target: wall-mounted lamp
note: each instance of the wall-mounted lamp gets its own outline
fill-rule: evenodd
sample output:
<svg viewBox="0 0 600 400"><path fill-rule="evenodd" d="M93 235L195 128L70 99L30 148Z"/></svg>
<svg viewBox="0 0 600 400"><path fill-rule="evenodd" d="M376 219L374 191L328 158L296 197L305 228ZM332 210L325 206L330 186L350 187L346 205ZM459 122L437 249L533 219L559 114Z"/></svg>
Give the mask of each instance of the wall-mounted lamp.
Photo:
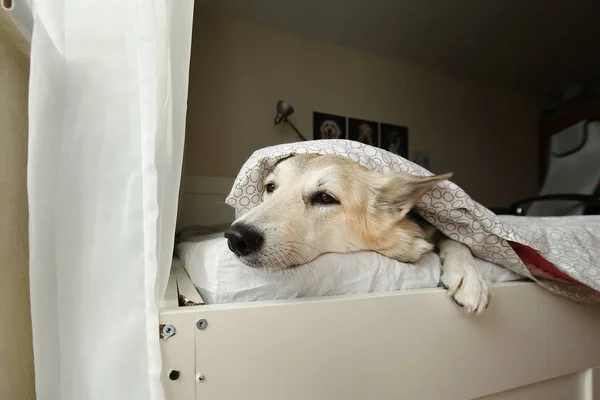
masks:
<svg viewBox="0 0 600 400"><path fill-rule="evenodd" d="M288 123L294 130L301 140L305 141L307 140L295 126L295 125L290 122L287 118L295 111L291 104L283 100L278 100L276 108L277 113L274 120L275 126L283 122Z"/></svg>

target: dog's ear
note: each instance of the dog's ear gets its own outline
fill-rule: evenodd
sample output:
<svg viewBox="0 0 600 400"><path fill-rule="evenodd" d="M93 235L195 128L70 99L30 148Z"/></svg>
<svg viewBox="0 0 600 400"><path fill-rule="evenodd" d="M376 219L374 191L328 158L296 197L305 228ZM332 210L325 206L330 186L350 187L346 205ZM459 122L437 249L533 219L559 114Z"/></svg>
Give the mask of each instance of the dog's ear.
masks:
<svg viewBox="0 0 600 400"><path fill-rule="evenodd" d="M388 173L385 177L377 190L376 202L375 207L380 210L397 214L399 218L403 217L413 208L415 204L424 194L435 186L439 182L449 179L452 175L451 173L426 177L421 177L412 175L395 173Z"/></svg>

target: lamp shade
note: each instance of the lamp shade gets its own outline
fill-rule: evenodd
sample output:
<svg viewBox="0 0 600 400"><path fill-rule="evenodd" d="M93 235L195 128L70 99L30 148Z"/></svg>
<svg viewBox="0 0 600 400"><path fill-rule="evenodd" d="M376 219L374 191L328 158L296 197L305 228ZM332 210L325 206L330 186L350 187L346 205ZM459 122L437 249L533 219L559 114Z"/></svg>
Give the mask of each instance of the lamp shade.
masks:
<svg viewBox="0 0 600 400"><path fill-rule="evenodd" d="M274 121L276 125L282 122L294 112L294 110L293 106L286 101L280 99L277 103L276 109L277 113Z"/></svg>

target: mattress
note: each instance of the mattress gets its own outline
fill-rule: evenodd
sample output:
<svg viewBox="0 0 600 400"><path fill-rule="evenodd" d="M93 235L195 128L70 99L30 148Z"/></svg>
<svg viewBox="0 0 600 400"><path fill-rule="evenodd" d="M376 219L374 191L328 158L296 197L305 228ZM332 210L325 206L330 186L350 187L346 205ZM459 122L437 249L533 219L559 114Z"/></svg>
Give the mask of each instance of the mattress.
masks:
<svg viewBox="0 0 600 400"><path fill-rule="evenodd" d="M402 263L372 252L360 252L348 254L324 254L308 264L285 270L258 269L249 267L239 261L229 249L222 232L195 236L176 246L176 255L181 262L206 304L214 304L326 296L433 288L438 287L441 273L439 257L434 253L427 254L417 264ZM494 264L480 259L476 259L477 265L492 283L522 280L521 276Z"/></svg>

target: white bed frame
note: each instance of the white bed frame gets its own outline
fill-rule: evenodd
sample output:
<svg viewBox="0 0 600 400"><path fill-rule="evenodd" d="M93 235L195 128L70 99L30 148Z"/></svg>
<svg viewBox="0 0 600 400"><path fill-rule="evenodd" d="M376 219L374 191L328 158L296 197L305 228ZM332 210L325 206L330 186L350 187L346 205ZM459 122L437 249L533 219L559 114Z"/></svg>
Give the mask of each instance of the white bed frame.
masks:
<svg viewBox="0 0 600 400"><path fill-rule="evenodd" d="M577 303L552 294L533 283L511 283L494 286L493 300L488 310L479 317L466 317L442 289L220 305L179 306L181 298L199 304L204 303L183 268L175 258L167 292L160 315L164 389L168 400L275 399L279 400L314 399L488 399L600 400L600 307ZM185 179L180 220L192 224L218 224L233 218L233 214L215 210L231 185L231 179L195 178ZM207 214L196 220L199 205ZM203 189L204 184L212 184L212 190Z"/></svg>

